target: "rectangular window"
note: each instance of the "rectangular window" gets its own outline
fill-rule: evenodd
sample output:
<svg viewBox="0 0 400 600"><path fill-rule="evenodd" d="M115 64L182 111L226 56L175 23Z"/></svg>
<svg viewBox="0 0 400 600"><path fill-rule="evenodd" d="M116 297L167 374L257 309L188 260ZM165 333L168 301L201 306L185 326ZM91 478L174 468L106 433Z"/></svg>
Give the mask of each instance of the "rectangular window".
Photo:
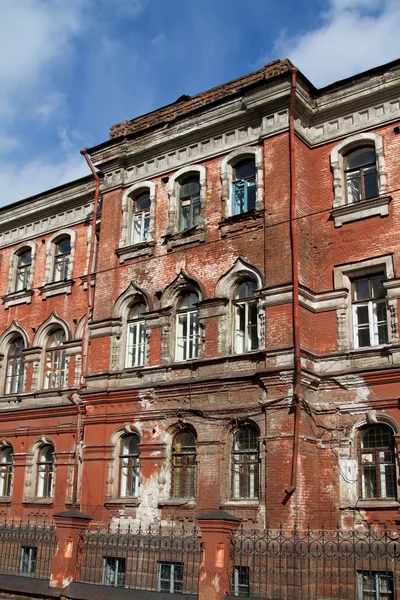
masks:
<svg viewBox="0 0 400 600"><path fill-rule="evenodd" d="M158 591L161 591L169 593L177 593L182 592L183 582L183 563L179 562L158 562Z"/></svg>
<svg viewBox="0 0 400 600"><path fill-rule="evenodd" d="M358 579L358 600L388 600L393 599L393 573L388 571L384 572L374 571L360 571L357 573Z"/></svg>
<svg viewBox="0 0 400 600"><path fill-rule="evenodd" d="M144 210L133 215L132 240L132 244L135 244L143 242L147 240L149 228L150 220L150 211Z"/></svg>
<svg viewBox="0 0 400 600"><path fill-rule="evenodd" d="M388 343L387 303L385 297L386 291L383 285L384 275L380 274L354 280L352 285L353 289L353 314L354 344L355 348L376 346Z"/></svg>
<svg viewBox="0 0 400 600"><path fill-rule="evenodd" d="M20 571L21 574L30 574L35 573L36 569L37 557L37 547L22 546L21 550Z"/></svg>
<svg viewBox="0 0 400 600"><path fill-rule="evenodd" d="M233 595L240 597L249 597L250 593L250 568L247 566L234 566L233 575Z"/></svg>
<svg viewBox="0 0 400 600"><path fill-rule="evenodd" d="M131 323L128 327L128 339L127 348L126 367L129 368L144 365L146 334L144 321L139 322Z"/></svg>
<svg viewBox="0 0 400 600"><path fill-rule="evenodd" d="M126 559L119 557L111 557L105 556L104 561L103 584L108 586L119 587L125 587L126 563Z"/></svg>
<svg viewBox="0 0 400 600"><path fill-rule="evenodd" d="M199 332L199 315L198 311L189 311L178 315L177 322L177 360L188 360L198 358Z"/></svg>

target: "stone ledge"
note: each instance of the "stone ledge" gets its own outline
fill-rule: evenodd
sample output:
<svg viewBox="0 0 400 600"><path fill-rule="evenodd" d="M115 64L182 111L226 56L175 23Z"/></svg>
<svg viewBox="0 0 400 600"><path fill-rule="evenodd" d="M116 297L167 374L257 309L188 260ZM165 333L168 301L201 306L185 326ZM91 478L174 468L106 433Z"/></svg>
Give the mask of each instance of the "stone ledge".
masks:
<svg viewBox="0 0 400 600"><path fill-rule="evenodd" d="M206 236L205 230L199 227L192 227L192 228L182 231L177 232L172 234L167 234L164 236L164 242L167 246L167 251L170 251L177 247L180 247L186 245L200 243L204 243Z"/></svg>
<svg viewBox="0 0 400 600"><path fill-rule="evenodd" d="M103 503L106 508L115 506L130 507L136 507L140 505L141 501L138 497L126 497L122 498L116 498L107 500Z"/></svg>
<svg viewBox="0 0 400 600"><path fill-rule="evenodd" d="M391 200L391 196L384 196L362 201L333 208L331 215L334 220L335 227L340 227L345 223L370 217L379 215L381 217L388 215L388 207Z"/></svg>
<svg viewBox="0 0 400 600"><path fill-rule="evenodd" d="M71 294L73 282L75 281L71 280L62 280L64 281L54 282L48 283L43 286L39 288L43 301L48 297L64 294Z"/></svg>
<svg viewBox="0 0 400 600"><path fill-rule="evenodd" d="M155 241L150 240L146 241L132 245L121 247L115 250L115 252L119 258L120 265L127 260L138 257L145 256L150 256L154 253Z"/></svg>
<svg viewBox="0 0 400 600"><path fill-rule="evenodd" d="M15 291L2 296L2 300L4 304L4 308L7 309L12 306L23 304L30 304L32 300L32 296L34 295L34 291L31 289L25 289L20 291Z"/></svg>

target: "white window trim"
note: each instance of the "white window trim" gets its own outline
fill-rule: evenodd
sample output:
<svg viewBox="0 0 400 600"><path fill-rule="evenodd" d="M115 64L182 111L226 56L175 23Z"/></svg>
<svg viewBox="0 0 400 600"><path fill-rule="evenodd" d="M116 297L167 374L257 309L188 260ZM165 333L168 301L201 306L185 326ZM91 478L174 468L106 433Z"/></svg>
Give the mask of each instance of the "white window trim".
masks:
<svg viewBox="0 0 400 600"><path fill-rule="evenodd" d="M46 390L50 391L54 388L44 388L44 368L46 357L46 353L47 341L55 329L63 329L65 336L65 342L71 341L71 336L69 328L66 322L58 317L55 313L52 313L48 319L41 325L37 331L33 342L33 346L41 347L40 362L36 369L33 370L32 383L32 391L41 390ZM63 388L68 388L69 372L69 364L70 356L65 347L65 364L64 383Z"/></svg>
<svg viewBox="0 0 400 600"><path fill-rule="evenodd" d="M243 354L236 351L236 307L235 292L237 288L243 281L248 280L255 282L259 291L263 286L263 281L261 275L257 269L251 265L245 262L242 258L238 258L230 270L221 277L216 286L215 298L228 298L230 302L226 309L225 315L222 314L219 327L220 333L218 337L219 343L219 351L223 354ZM262 297L256 295L253 300L257 303L257 326L258 350L265 349L265 307Z"/></svg>
<svg viewBox="0 0 400 600"><path fill-rule="evenodd" d="M330 162L333 175L334 203L333 201L333 215L336 227L340 227L344 223L375 215L385 216L388 215L388 210L389 198L387 197L388 191L384 157L383 139L380 135L368 132L353 135L344 139L331 150L330 157ZM374 145L377 167L378 199L364 200L356 203L348 204L346 198L346 184L344 164L344 157L349 151L367 145Z"/></svg>
<svg viewBox="0 0 400 600"><path fill-rule="evenodd" d="M72 229L64 229L57 232L50 237L47 243L46 250L46 260L45 277L43 282L43 286L53 283L55 284L62 284L62 281L54 281L54 268L55 252L56 246L59 240L65 237L70 237L70 247L71 245L70 259L68 267L67 280L72 280L72 274L74 261L76 242L76 232Z"/></svg>
<svg viewBox="0 0 400 600"><path fill-rule="evenodd" d="M146 359L146 336L146 322L144 318L136 319L137 320L128 321L127 326L127 331L126 335L127 337L125 347L126 347L125 362L125 367L126 369L144 366ZM133 364L129 364L129 350L130 346L129 341L131 336L131 332L136 328L136 340L140 339L142 335L145 341L136 343L135 354ZM141 361L140 359L140 355L144 355Z"/></svg>
<svg viewBox="0 0 400 600"><path fill-rule="evenodd" d="M169 179L168 186L169 207L168 220L167 235L173 235L180 232L180 197L181 183L185 177L191 174L199 176L200 190L200 213L196 229L204 229L205 225L206 195L206 168L201 165L191 165L182 168L178 171Z"/></svg>
<svg viewBox="0 0 400 600"><path fill-rule="evenodd" d="M264 178L262 156L262 149L259 147L251 147L247 146L238 149L232 152L221 161L221 180L222 188L221 195L223 219L232 216L232 195L233 173L233 169L237 163L246 158L254 158L256 170L256 201L255 210L262 210L264 207Z"/></svg>
<svg viewBox="0 0 400 600"><path fill-rule="evenodd" d="M25 292L33 287L33 280L35 267L36 253L37 244L29 241L14 249L10 256L9 275L8 279L7 294L20 294L24 293L24 290L16 291L16 281L18 261L19 256L24 249L31 249L31 267L27 290Z"/></svg>
<svg viewBox="0 0 400 600"><path fill-rule="evenodd" d="M190 309L177 310L176 313L175 357L177 362L196 360L199 358L200 346L200 317L199 310L195 308L188 308ZM192 320L197 321L197 330L193 338L197 338L197 355L184 358L183 353L183 347L179 346L178 340L183 339L179 334L181 327L179 320L182 317L186 317L187 321L186 327L187 331L186 336L186 347L189 348L190 338L190 326Z"/></svg>
<svg viewBox="0 0 400 600"><path fill-rule="evenodd" d="M30 450L26 456L26 462L24 488L24 493L23 502L28 502L37 501L45 504L49 503L53 503L56 483L57 471L57 462L56 445L52 439L43 435L39 440L35 441ZM54 459L52 487L52 497L37 497L37 469L38 455L40 448L48 444L52 445L54 449Z"/></svg>
<svg viewBox="0 0 400 600"><path fill-rule="evenodd" d="M341 352L357 348L354 339L354 327L352 294L351 283L353 279L374 274L375 273L383 272L385 277L384 286L388 291L386 298L387 302L388 326L388 344L399 343L398 320L398 311L397 306L400 295L400 281L394 279L393 255L387 255L334 267L334 285L335 289L345 289L347 294L341 307L337 309L338 339L338 348Z"/></svg>
<svg viewBox="0 0 400 600"><path fill-rule="evenodd" d="M143 181L133 185L126 190L122 198L122 219L121 236L119 242L119 247L122 248L133 245L132 240L133 199L135 199L141 192L144 193L148 191L150 198L150 220L148 232L145 242L154 241L156 208L156 184L151 181ZM139 242L136 244L144 243L144 242Z"/></svg>
<svg viewBox="0 0 400 600"><path fill-rule="evenodd" d="M139 431L132 425L126 424L116 430L115 430L111 436L110 441L111 448L112 448L110 460L108 462L107 482L106 495L106 502L118 501L129 505L133 499L138 500L141 494L142 487L140 484L140 451L141 437ZM133 434L137 435L139 438L139 470L137 492L136 497L128 496L120 496L120 462L121 446L123 438Z"/></svg>
<svg viewBox="0 0 400 600"><path fill-rule="evenodd" d="M8 353L10 346L17 337L22 337L23 341L24 341L25 351L29 349L29 338L25 331L14 321L11 325L0 337L0 395L5 394L5 386L7 373ZM25 392L27 375L28 364L24 359L23 388Z"/></svg>

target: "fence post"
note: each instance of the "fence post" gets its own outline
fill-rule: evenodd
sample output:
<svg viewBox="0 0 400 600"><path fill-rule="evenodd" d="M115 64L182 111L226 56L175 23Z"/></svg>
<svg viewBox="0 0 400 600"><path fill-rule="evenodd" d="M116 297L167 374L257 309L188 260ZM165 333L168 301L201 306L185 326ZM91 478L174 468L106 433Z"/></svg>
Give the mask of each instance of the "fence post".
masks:
<svg viewBox="0 0 400 600"><path fill-rule="evenodd" d="M199 585L199 600L222 600L226 594L230 593L233 568L233 559L230 549L230 534L238 529L240 519L222 510L217 510L198 517L198 523L202 534L203 560L200 568Z"/></svg>
<svg viewBox="0 0 400 600"><path fill-rule="evenodd" d="M51 563L50 587L65 588L73 581L75 572L76 565L79 561L78 552L79 532L81 528L86 528L91 520L90 517L76 510L70 510L53 515L56 529L57 543L57 548L56 553Z"/></svg>

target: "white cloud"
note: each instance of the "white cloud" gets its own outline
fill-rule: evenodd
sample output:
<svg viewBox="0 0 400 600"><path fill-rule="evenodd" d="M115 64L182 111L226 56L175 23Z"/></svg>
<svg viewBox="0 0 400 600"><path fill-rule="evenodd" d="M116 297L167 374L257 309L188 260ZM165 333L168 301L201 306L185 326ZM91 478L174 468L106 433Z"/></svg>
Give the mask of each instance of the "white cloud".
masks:
<svg viewBox="0 0 400 600"><path fill-rule="evenodd" d="M2 206L36 194L76 179L90 174L86 163L82 156L77 151L65 157L61 155L59 160L34 159L25 164L19 165L8 161L0 162L0 206Z"/></svg>
<svg viewBox="0 0 400 600"><path fill-rule="evenodd" d="M275 43L273 55L268 55L268 61L278 56L282 58L287 57L318 87L322 86L396 59L400 56L400 2L396 0L330 0L326 11L320 15L321 21L319 27L290 38L287 32L282 32Z"/></svg>
<svg viewBox="0 0 400 600"><path fill-rule="evenodd" d="M43 118L46 122L47 121L55 116L59 115L63 116L66 111L66 96L62 93L57 91L53 91L43 97L42 102L36 109L36 114Z"/></svg>

